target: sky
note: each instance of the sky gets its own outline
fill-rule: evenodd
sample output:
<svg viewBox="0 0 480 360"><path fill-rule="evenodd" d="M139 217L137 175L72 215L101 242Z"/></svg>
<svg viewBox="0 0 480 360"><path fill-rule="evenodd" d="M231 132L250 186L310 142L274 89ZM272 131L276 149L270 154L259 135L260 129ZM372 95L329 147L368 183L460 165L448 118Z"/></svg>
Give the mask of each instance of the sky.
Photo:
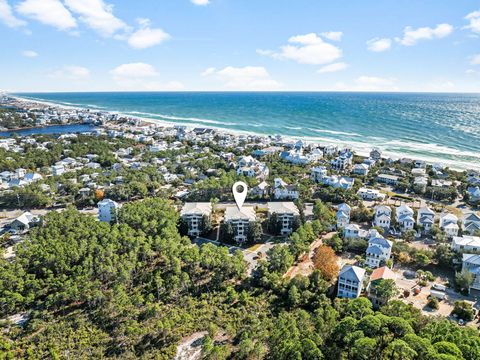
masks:
<svg viewBox="0 0 480 360"><path fill-rule="evenodd" d="M0 90L16 92L89 91L394 91L427 92L480 92L480 2L469 0L338 0L334 1L310 0L0 0Z"/></svg>

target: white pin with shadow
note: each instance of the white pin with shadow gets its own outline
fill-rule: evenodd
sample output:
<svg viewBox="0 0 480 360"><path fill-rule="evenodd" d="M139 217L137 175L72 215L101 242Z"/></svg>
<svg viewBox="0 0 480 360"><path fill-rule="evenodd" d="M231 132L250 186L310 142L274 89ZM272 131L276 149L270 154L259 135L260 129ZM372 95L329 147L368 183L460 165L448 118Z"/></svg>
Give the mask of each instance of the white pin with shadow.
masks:
<svg viewBox="0 0 480 360"><path fill-rule="evenodd" d="M244 203L246 198L248 189L248 185L245 182L239 181L233 185L232 190L238 209L240 210Z"/></svg>

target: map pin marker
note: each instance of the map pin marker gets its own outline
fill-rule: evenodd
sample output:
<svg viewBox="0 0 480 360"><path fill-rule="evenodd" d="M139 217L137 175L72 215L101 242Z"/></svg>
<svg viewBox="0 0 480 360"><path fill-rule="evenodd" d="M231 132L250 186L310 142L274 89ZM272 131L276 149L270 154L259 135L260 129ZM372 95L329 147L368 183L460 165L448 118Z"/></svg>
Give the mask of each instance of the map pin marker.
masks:
<svg viewBox="0 0 480 360"><path fill-rule="evenodd" d="M238 181L233 185L232 190L238 209L240 210L244 203L247 195L248 188L247 184L241 181Z"/></svg>

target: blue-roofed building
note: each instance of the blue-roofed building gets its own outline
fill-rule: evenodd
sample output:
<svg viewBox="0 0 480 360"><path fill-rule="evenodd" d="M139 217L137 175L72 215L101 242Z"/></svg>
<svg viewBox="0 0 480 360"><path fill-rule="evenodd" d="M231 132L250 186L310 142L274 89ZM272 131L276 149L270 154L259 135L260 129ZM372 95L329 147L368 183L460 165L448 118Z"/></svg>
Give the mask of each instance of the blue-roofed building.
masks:
<svg viewBox="0 0 480 360"><path fill-rule="evenodd" d="M341 270L339 274L338 281L338 288L337 297L344 298L358 298L362 291L363 287L363 283L365 276L365 270L359 267L350 265L345 265Z"/></svg>
<svg viewBox="0 0 480 360"><path fill-rule="evenodd" d="M371 239L370 239L368 243L368 247L366 251L366 265L372 268L376 268L380 266L385 264L386 261L390 259L392 248L392 242L381 237L376 237Z"/></svg>

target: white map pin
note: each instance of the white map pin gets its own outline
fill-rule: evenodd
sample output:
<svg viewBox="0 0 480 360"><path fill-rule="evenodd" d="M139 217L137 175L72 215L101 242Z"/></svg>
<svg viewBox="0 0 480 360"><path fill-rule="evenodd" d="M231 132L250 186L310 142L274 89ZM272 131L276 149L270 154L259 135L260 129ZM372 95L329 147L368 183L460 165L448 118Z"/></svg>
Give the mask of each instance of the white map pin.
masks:
<svg viewBox="0 0 480 360"><path fill-rule="evenodd" d="M246 198L248 189L248 185L242 181L238 181L233 185L232 190L238 209L240 210L244 203Z"/></svg>

